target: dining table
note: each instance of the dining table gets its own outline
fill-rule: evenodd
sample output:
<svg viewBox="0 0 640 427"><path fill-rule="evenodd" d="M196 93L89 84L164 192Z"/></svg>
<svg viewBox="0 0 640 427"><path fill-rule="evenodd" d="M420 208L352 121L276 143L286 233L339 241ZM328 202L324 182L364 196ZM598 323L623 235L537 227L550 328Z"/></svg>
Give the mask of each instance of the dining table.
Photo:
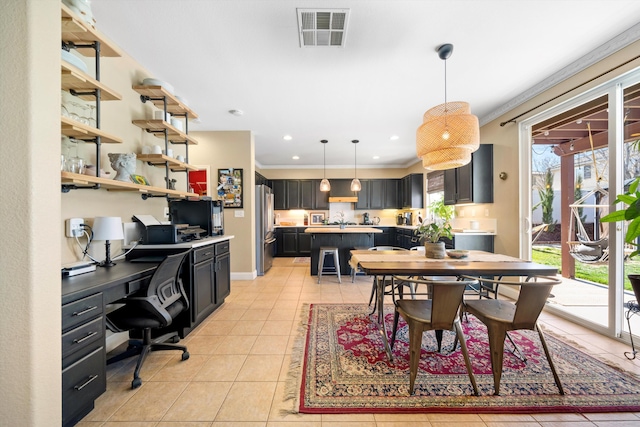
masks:
<svg viewBox="0 0 640 427"><path fill-rule="evenodd" d="M384 320L384 289L388 276L409 276L413 277L428 276L459 276L488 277L515 276L522 277L545 276L554 276L558 273L556 267L536 263L511 256L475 250L470 250L465 256L454 258L448 256L443 259L426 258L424 251L403 251L383 250L379 251L361 250L352 250L349 263L352 268L358 268L367 275L373 276L376 289L377 320L389 360L392 360L391 351L388 340L386 326Z"/></svg>

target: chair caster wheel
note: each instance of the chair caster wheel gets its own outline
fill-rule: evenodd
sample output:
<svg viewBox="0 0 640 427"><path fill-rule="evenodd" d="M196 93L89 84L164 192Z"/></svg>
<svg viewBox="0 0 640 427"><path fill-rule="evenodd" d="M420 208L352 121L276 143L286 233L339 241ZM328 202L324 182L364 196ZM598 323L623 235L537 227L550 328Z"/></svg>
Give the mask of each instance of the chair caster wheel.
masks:
<svg viewBox="0 0 640 427"><path fill-rule="evenodd" d="M189 359L190 355L189 352L184 352L182 355L182 359L183 361Z"/></svg>
<svg viewBox="0 0 640 427"><path fill-rule="evenodd" d="M140 387L142 384L142 380L139 378L135 378L132 382L132 389L134 389Z"/></svg>
<svg viewBox="0 0 640 427"><path fill-rule="evenodd" d="M175 336L171 338L170 342L176 344L174 343L178 343L180 340L181 339L177 336Z"/></svg>

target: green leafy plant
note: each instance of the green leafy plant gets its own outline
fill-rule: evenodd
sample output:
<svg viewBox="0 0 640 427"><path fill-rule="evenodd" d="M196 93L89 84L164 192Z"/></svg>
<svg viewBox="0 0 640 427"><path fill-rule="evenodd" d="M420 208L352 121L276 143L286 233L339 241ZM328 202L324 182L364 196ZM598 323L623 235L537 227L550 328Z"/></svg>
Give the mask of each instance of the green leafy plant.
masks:
<svg viewBox="0 0 640 427"><path fill-rule="evenodd" d="M444 205L443 200L437 200L429 205L429 209L434 218L433 220L426 220L414 230L414 234L420 236L421 240L433 243L437 243L441 237L446 237L450 239L453 237L451 229L452 229L450 222L454 215L454 210L453 206Z"/></svg>
<svg viewBox="0 0 640 427"><path fill-rule="evenodd" d="M632 257L639 254L637 240L640 236L640 192L638 189L640 182L640 177L636 177L631 183L627 192L617 196L615 203L621 202L627 205L627 209L622 209L608 214L601 219L602 222L616 222L629 221L625 237L625 242L636 247L636 250L629 256Z"/></svg>

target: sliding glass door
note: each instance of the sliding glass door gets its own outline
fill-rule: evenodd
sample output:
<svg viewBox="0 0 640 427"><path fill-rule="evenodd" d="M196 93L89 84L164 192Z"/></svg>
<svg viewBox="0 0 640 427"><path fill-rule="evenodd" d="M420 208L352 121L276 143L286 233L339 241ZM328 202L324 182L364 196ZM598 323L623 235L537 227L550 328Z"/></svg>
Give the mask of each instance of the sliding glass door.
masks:
<svg viewBox="0 0 640 427"><path fill-rule="evenodd" d="M560 314L608 335L615 336L628 332L623 315L623 303L632 297L626 276L640 266L640 259L630 260L623 239L623 226L601 222L600 218L608 213L613 201L632 177L640 173L640 154L634 141L640 139L640 71L636 70L594 89L525 121L520 124L521 156L521 217L524 225L521 234L521 256L545 264L557 265L562 274L563 284L555 288L548 307ZM640 327L632 332L640 333Z"/></svg>

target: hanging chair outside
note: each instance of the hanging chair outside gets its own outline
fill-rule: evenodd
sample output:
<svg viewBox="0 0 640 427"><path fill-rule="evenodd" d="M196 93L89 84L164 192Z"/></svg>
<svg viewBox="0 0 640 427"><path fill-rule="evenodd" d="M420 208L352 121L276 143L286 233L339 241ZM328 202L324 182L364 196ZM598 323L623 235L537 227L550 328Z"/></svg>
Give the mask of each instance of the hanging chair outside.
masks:
<svg viewBox="0 0 640 427"><path fill-rule="evenodd" d="M604 263L608 261L609 250L608 233L608 225L601 230L603 235L597 236L596 234L603 225L598 219L608 213L609 205L601 202L594 204L587 204L586 201L595 196L596 201L608 200L608 191L601 188L598 183L596 187L574 203L570 205L571 213L571 217L569 227L569 239L577 239L568 241L569 249L569 253L578 261L591 264L598 263ZM596 210L594 217L594 229L592 235L590 236L581 220L579 210L582 208L592 208Z"/></svg>

